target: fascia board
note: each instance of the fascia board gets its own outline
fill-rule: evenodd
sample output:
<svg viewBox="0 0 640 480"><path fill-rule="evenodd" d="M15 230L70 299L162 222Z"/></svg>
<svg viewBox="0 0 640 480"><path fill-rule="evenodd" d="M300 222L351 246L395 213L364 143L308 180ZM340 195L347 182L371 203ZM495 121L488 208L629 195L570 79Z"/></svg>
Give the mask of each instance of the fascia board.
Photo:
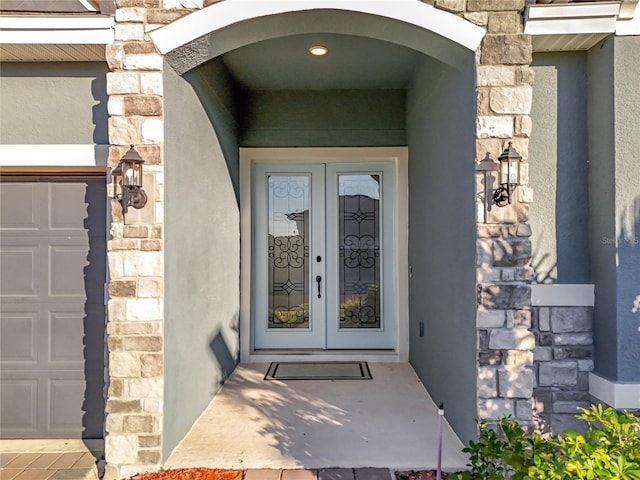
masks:
<svg viewBox="0 0 640 480"><path fill-rule="evenodd" d="M527 7L525 18L527 20L551 19L558 18L572 18L576 19L581 18L609 16L617 16L620 10L620 2L595 2L593 3L552 4L548 5L531 5Z"/></svg>
<svg viewBox="0 0 640 480"><path fill-rule="evenodd" d="M109 44L114 42L114 18L106 16L97 16L93 17L81 16L37 16L0 16L0 43L7 44Z"/></svg>
<svg viewBox="0 0 640 480"><path fill-rule="evenodd" d="M575 34L612 33L616 30L616 17L592 17L588 18L574 18L550 19L539 22L526 22L524 33L531 35L552 35Z"/></svg>

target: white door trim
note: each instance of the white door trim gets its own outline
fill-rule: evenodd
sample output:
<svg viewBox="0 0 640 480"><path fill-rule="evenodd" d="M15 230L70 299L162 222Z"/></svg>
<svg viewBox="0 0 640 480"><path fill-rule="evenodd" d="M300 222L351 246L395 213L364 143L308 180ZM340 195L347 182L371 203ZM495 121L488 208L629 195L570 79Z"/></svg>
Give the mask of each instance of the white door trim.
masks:
<svg viewBox="0 0 640 480"><path fill-rule="evenodd" d="M408 286L408 153L406 147L360 147L337 148L240 148L241 278L240 333L240 361L244 363L267 362L286 359L292 361L309 359L309 355L319 355L324 360L347 360L356 356L359 360L391 362L396 361L408 361L409 351ZM251 167L253 163L264 162L283 163L281 162L314 163L355 162L359 161L370 162L387 160L395 162L397 171L396 182L396 225L395 232L397 249L396 270L394 274L396 282L397 304L397 348L393 351L332 351L314 352L278 351L256 352L253 347L251 314L252 282L251 262L252 252L252 217L251 204L252 188Z"/></svg>

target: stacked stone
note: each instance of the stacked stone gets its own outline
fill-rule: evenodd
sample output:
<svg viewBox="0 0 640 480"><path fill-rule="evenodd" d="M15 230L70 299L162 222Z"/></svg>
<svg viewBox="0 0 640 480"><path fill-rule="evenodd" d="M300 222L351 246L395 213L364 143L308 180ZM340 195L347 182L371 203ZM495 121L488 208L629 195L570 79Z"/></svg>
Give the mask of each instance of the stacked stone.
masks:
<svg viewBox="0 0 640 480"><path fill-rule="evenodd" d="M139 210L130 207L123 209L118 201L111 202L112 221L108 246L109 274L109 289L107 338L109 355L105 451L107 466L104 478L127 478L141 471L148 471L160 468L162 440L163 362L163 319L164 315L163 260L163 179L162 148L164 128L163 121L163 59L148 36L149 32L189 12L191 8L201 8L203 1L155 0L117 0L115 16L115 42L107 46L106 57L110 71L107 75L109 126L109 166L114 169L132 144L144 160L143 188L148 197L147 205Z"/></svg>
<svg viewBox="0 0 640 480"><path fill-rule="evenodd" d="M486 28L487 34L476 57L477 101L476 134L477 188L477 265L478 299L477 326L478 337L477 380L478 418L492 424L502 415L511 414L524 424L531 424L533 416L533 392L535 387L534 356L535 338L531 330L531 293L529 284L532 280L530 230L528 223L528 208L532 196L527 184L528 139L531 132L531 117L533 72L531 68L532 54L530 39L523 34L522 15L525 0L467 0L464 18ZM522 157L520 184L510 205L499 207L492 203L492 192L498 185L497 157L507 146L510 141Z"/></svg>
<svg viewBox="0 0 640 480"><path fill-rule="evenodd" d="M535 404L534 412L535 423L538 430L559 433L566 429L582 431L586 425L574 417L579 413L578 407L589 408L590 402L588 376L593 369L593 324L591 307L539 307L534 310L534 331L536 338L534 362L537 375L537 386L534 392Z"/></svg>

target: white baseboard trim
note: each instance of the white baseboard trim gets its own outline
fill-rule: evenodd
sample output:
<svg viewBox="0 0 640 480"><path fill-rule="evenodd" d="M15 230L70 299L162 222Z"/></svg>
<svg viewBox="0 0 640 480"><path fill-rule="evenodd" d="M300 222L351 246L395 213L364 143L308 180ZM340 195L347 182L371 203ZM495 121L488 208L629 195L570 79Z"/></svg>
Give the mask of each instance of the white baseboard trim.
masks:
<svg viewBox="0 0 640 480"><path fill-rule="evenodd" d="M75 166L107 166L109 145L81 144L27 144L23 145L15 144L2 144L0 148L0 167L27 167L58 166L62 167Z"/></svg>
<svg viewBox="0 0 640 480"><path fill-rule="evenodd" d="M535 284L531 286L531 298L533 306L564 306L568 307L575 306L593 306L595 300L594 285L590 284Z"/></svg>
<svg viewBox="0 0 640 480"><path fill-rule="evenodd" d="M617 383L602 377L594 373L589 373L589 393L594 397L600 400L610 406L617 409L640 409L640 383Z"/></svg>

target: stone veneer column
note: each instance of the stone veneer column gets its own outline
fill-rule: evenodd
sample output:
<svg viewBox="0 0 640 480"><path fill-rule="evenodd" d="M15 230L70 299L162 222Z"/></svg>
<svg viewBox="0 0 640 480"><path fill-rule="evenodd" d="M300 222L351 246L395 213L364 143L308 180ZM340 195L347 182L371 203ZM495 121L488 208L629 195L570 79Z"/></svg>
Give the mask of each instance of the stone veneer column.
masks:
<svg viewBox="0 0 640 480"><path fill-rule="evenodd" d="M532 49L529 37L524 35L521 15L525 0L467 0L465 18L487 28L487 34L476 57L477 85L476 151L477 155L477 260L478 306L477 318L478 346L477 364L478 368L478 418L493 423L500 415L511 414L524 424L532 422L533 394L536 379L533 368L535 339L531 331L531 297L529 284L532 278L530 228L527 222L532 193L527 186L528 168L528 140L531 130L530 112L532 100L533 71L530 66L532 59ZM522 157L520 185L510 206L499 207L492 203L492 192L497 186L496 159L510 141Z"/></svg>
<svg viewBox="0 0 640 480"><path fill-rule="evenodd" d="M108 349L108 384L105 431L106 479L128 478L139 472L157 470L161 466L163 398L164 391L163 362L164 277L163 264L163 98L163 59L147 35L151 31L203 5L202 0L116 0L115 25L115 42L107 46L106 55L110 71L107 75L109 126L109 167L115 168L132 143L144 160L143 187L148 196L148 204L141 210L130 208L124 212L120 204L112 199L111 239L108 244L109 290L107 335Z"/></svg>

